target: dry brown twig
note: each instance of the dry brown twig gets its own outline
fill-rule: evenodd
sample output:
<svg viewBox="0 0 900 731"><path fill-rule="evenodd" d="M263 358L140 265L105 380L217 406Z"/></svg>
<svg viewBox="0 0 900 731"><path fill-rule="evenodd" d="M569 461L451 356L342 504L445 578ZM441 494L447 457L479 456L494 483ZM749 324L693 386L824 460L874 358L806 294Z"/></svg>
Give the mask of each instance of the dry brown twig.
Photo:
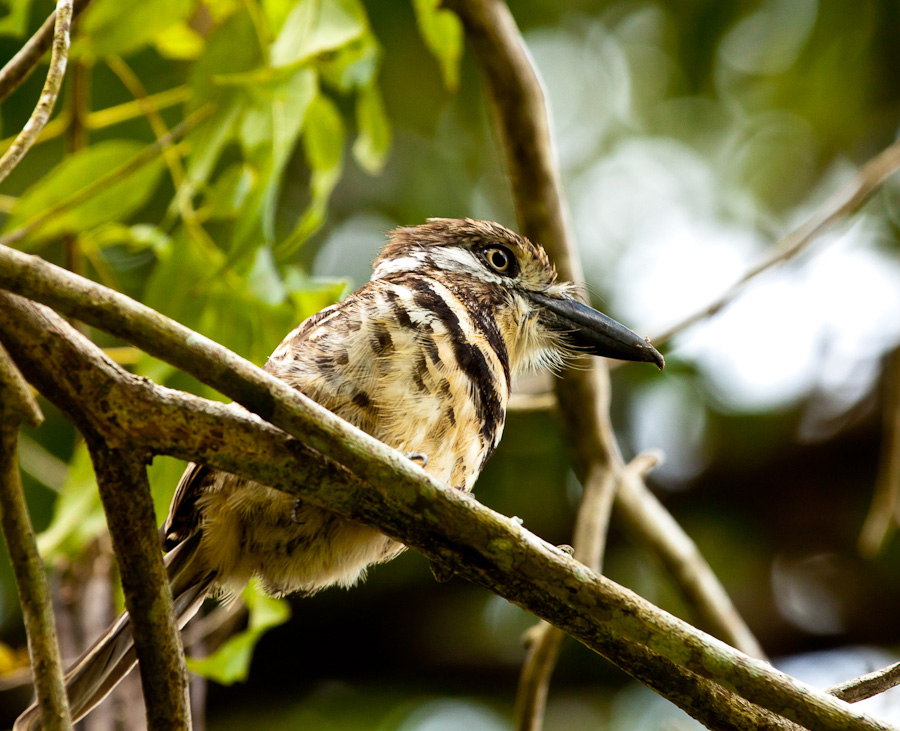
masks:
<svg viewBox="0 0 900 731"><path fill-rule="evenodd" d="M497 0L448 0L445 4L460 16L487 86L522 233L546 246L564 279L583 281L552 143L542 85L507 5ZM683 566L687 555L693 564L689 582L680 582L692 606L712 630L749 654L762 657L763 652L696 548L686 553L682 546L692 543L683 532L676 532L673 544L671 531L662 532L648 522L645 516L658 514L639 505L643 499L657 504L638 477L625 479L627 472L608 416L609 384L607 367L601 362L594 361L582 371L571 371L556 386L563 426L572 447L574 465L586 488L576 527L575 550L590 566L599 562L611 501L619 484L632 500L618 503L634 514L631 523L647 531L646 541L665 555L664 562ZM546 692L562 639L556 631L539 625L531 634L527 662L523 670L517 709L518 728L530 731L541 728Z"/></svg>
<svg viewBox="0 0 900 731"><path fill-rule="evenodd" d="M855 679L828 688L826 692L848 702L857 702L874 696L900 685L900 661L891 665Z"/></svg>
<svg viewBox="0 0 900 731"><path fill-rule="evenodd" d="M529 630L526 636L526 657L521 671L517 694L515 715L519 729L526 731L539 731L543 724L550 682L565 636L562 631L545 622L540 622ZM587 476L574 532L574 557L599 574L602 570L608 525L617 487L615 475L610 470L596 470ZM630 473L643 477L658 464L662 456L656 453L645 453L638 456L623 469L621 479Z"/></svg>
<svg viewBox="0 0 900 731"><path fill-rule="evenodd" d="M70 34L73 10L73 0L58 0L55 17L51 59L47 77L38 102L32 114L21 132L11 146L0 159L0 183L4 180L21 160L36 140L47 123L55 105L65 73L70 42Z"/></svg>
<svg viewBox="0 0 900 731"><path fill-rule="evenodd" d="M139 665L149 731L190 731L191 723L188 681L181 638L172 607L172 597L159 543L159 535L145 464L152 457L115 431L107 433L96 432L85 420L78 424L87 442L121 578L126 608L129 613Z"/></svg>

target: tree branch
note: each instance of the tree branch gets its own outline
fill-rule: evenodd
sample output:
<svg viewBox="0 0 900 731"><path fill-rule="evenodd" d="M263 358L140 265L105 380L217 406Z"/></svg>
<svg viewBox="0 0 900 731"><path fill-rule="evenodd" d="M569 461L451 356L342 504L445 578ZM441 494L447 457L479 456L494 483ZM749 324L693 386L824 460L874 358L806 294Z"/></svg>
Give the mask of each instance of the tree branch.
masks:
<svg viewBox="0 0 900 731"><path fill-rule="evenodd" d="M89 112L84 119L84 128L89 131L94 131L117 125L143 115L143 111L136 101L132 101ZM160 110L186 102L190 97L189 89L185 86L179 86L149 96L146 101L155 109ZM47 124L37 143L43 143L65 134L70 124L70 120L59 115ZM0 142L0 152L5 151L12 143L15 138L6 138Z"/></svg>
<svg viewBox="0 0 900 731"><path fill-rule="evenodd" d="M0 344L0 519L15 577L27 634L33 677L42 726L48 731L72 729L48 584L43 565L37 551L33 528L27 509L16 456L20 423L24 422L36 427L44 420L30 389L5 349Z"/></svg>
<svg viewBox="0 0 900 731"><path fill-rule="evenodd" d="M22 83L30 74L43 56L53 43L57 14L55 10L17 53L0 71L0 102L4 99ZM88 5L91 0L75 0L73 5L72 19L76 19Z"/></svg>
<svg viewBox="0 0 900 731"><path fill-rule="evenodd" d="M517 523L482 506L470 496L437 483L409 460L225 349L157 314L135 315L138 304L54 267L59 283L43 282L69 310L82 310L100 329L122 331L127 339L155 342L154 354L171 363L185 359L200 380L250 404L284 426L297 440L237 409L166 389L124 372L59 317L11 295L0 293L0 333L11 353L45 395L70 414L78 411L99 433L122 434L129 447L199 461L267 484L380 530L550 622L610 659L642 653L648 658L645 669L657 690L678 702L679 694L667 687L669 663L732 689L749 701L822 731L884 731L890 727L692 628L529 533ZM84 302L63 280L105 296L105 304ZM695 709L702 720L728 711L719 707ZM116 324L130 317L127 329Z"/></svg>
<svg viewBox="0 0 900 731"><path fill-rule="evenodd" d="M110 449L103 435L91 435L89 430L86 437L121 576L126 608L129 612L142 682L149 731L187 731L191 728L187 673L180 634L173 614L172 597L162 557L153 503L144 463L150 455L132 447Z"/></svg>
<svg viewBox="0 0 900 731"><path fill-rule="evenodd" d="M857 702L868 698L900 685L900 662L891 665L855 679L828 688L826 692L848 702Z"/></svg>
<svg viewBox="0 0 900 731"><path fill-rule="evenodd" d="M0 236L0 246L8 246L19 241L57 216L69 210L107 189L113 183L125 178L151 161L174 140L192 129L211 113L213 107L207 106L199 109L178 125L172 129L170 133L142 150L129 160L62 200L49 207L40 214L20 227Z"/></svg>
<svg viewBox="0 0 900 731"><path fill-rule="evenodd" d="M460 16L477 60L484 74L522 233L544 245L565 280L584 281L573 237L552 140L542 85L522 38L505 3L498 0L448 0L445 4ZM576 552L587 556L589 566L599 557L609 515L607 497L595 501L587 484L605 484L610 497L616 484L624 482L624 465L609 417L609 380L606 362L594 358L556 383L557 395L568 443L572 445L574 466L586 487L577 521ZM541 728L547 689L560 644L552 629L539 628L534 632L517 704L520 731L536 731ZM695 549L695 555L714 581L715 601L705 594L709 583L680 584L693 607L713 631L752 655L763 657L764 653ZM676 547L657 540L652 545L665 554L675 555ZM726 613L718 612L724 596ZM622 503L628 511L631 504Z"/></svg>
<svg viewBox="0 0 900 731"><path fill-rule="evenodd" d="M520 676L517 693L515 718L520 731L538 731L542 728L550 682L562 645L564 634L558 629L542 621L528 632L526 646L527 652ZM574 557L596 572L601 572L610 514L617 489L616 476L612 470L598 469L590 473L585 481L583 494L574 532ZM620 480L629 471L643 475L658 463L658 457L641 455L627 465L620 476Z"/></svg>
<svg viewBox="0 0 900 731"><path fill-rule="evenodd" d="M73 0L58 0L56 10L51 59L47 77L38 102L31 116L21 132L8 150L0 158L0 182L2 182L16 166L34 143L49 119L54 107L64 78L70 41L70 33L73 10Z"/></svg>

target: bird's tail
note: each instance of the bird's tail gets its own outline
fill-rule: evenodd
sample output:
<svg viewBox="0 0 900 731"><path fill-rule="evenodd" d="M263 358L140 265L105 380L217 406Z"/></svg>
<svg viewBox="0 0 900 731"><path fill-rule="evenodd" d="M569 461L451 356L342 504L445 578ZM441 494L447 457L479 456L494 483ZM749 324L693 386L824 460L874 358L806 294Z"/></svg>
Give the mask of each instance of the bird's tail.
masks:
<svg viewBox="0 0 900 731"><path fill-rule="evenodd" d="M64 676L73 723L81 718L102 701L133 668L137 662L128 612L123 612L110 627L75 663ZM204 570L196 558L200 537L199 533L185 540L166 555L165 560L173 597L175 615L179 629L183 628L200 607L209 590L214 575ZM35 702L20 715L12 731L40 731L41 726L39 710Z"/></svg>

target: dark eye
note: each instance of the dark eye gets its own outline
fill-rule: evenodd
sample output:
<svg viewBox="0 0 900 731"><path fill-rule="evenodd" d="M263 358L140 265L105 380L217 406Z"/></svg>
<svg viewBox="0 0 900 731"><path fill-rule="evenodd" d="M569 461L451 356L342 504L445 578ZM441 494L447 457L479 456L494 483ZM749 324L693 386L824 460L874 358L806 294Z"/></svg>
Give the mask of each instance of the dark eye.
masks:
<svg viewBox="0 0 900 731"><path fill-rule="evenodd" d="M491 247L484 250L484 257L489 266L499 273L509 273L512 266L513 256L509 250L503 247Z"/></svg>

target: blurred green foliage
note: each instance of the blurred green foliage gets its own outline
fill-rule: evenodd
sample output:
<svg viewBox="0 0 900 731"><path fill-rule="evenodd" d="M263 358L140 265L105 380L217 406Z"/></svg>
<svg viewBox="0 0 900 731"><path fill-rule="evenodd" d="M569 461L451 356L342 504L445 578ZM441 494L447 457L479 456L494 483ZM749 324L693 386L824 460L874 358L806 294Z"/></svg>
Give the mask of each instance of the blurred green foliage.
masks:
<svg viewBox="0 0 900 731"><path fill-rule="evenodd" d="M62 209L18 245L60 264L73 236L84 274L134 297L260 363L297 323L362 282L386 229L436 216L474 216L516 224L476 70L457 20L434 0L386 3L355 0L96 0L78 23L64 95L45 136L5 184L3 231L12 231L56 205ZM588 283L601 306L646 333L716 295L772 241L806 217L866 160L893 141L900 121L900 10L893 0L520 0L510 6L543 75ZM778 654L856 643L900 644L893 609L900 600L900 550L895 542L874 562L858 558L855 543L874 483L880 448L880 358L897 344L899 184L890 181L854 225L840 229L833 260L823 243L745 306L743 319L725 320L701 342L675 341L663 377L624 368L614 374L613 414L626 453L662 445L671 458L652 478L668 506L696 540L768 650ZM248 594L251 624L202 668L224 683L245 677L252 647L259 643L247 686L212 693L212 728L395 728L506 728L529 616L461 581L437 587L420 557L407 553L349 593L333 591L295 602L292 620L262 636L263 629L287 617L285 606ZM568 543L580 488L567 471L566 446L550 413L515 413L477 488L478 497L553 543ZM22 462L42 549L50 560L73 555L104 526L86 452L64 419L43 403L49 423L23 441ZM554 682L547 729L634 728L644 702L620 695L631 708L618 723L608 701L624 679L584 649L567 646ZM614 517L608 575L690 620L692 614L657 562L621 532ZM49 0L8 0L0 13L0 55L8 59L53 8ZM212 398L221 397L172 368L94 331L90 335L137 374ZM187 118L199 121L149 162L84 203L68 204L80 189L131 159ZM26 120L41 87L40 69L0 109L4 137L13 136ZM160 520L183 467L176 460L156 458L150 474ZM22 644L8 563L0 563L0 618L7 641ZM73 151L72 111L87 121L88 145ZM74 95L71 81L80 72L90 82Z"/></svg>
<svg viewBox="0 0 900 731"><path fill-rule="evenodd" d="M61 238L68 235L89 263L84 271L261 363L285 334L307 316L336 301L347 288L343 280L312 279L291 258L325 221L330 197L343 172L349 128L353 132L352 155L362 170L376 176L382 169L391 144L391 129L378 86L382 48L372 32L365 8L359 0L266 0L262 2L155 0L135 4L96 0L78 22L69 65L84 73L105 65L136 95L134 113L144 115L156 137L168 132L167 122L141 87L176 77L186 93L185 116L198 110L206 116L185 138L162 146L150 162L123 173L96 194L79 201L79 191L143 152L147 142L127 135L94 140L66 155L42 174L33 174L4 219L5 232L28 226L51 208L59 212L20 240L20 248L54 258ZM40 536L41 553L50 564L63 555L73 558L106 529L87 449L70 433L68 469L47 526ZM267 598L252 585L241 596L249 612L249 626L204 660L191 661L191 670L226 684L246 677L254 645L265 631L291 616L286 601ZM417 4L416 14L450 84L456 83L462 34L455 19L432 4ZM277 230L276 220L286 169L296 151L302 151L307 174L308 202L291 223ZM159 514L164 515L181 467L174 459L157 459L150 472ZM183 375L141 353L130 364L135 373L184 388ZM104 89L95 81L92 90L71 95L58 119L88 116ZM0 32L22 37L31 2L18 2L0 25ZM137 81L125 58L144 55L169 68ZM3 614L9 621L12 602L4 602ZM160 190L166 170L169 184ZM14 593L8 583L2 595ZM41 482L40 469L31 474Z"/></svg>

